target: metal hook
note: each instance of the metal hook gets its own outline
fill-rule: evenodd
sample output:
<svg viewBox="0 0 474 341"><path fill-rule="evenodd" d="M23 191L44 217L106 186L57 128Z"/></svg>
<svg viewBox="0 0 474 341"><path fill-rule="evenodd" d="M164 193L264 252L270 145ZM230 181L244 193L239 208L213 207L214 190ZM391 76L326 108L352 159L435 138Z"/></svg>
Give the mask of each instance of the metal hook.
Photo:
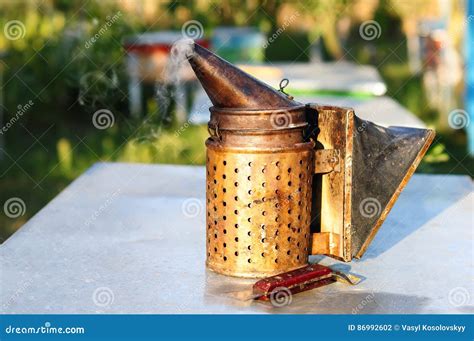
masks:
<svg viewBox="0 0 474 341"><path fill-rule="evenodd" d="M284 78L280 81L279 88L280 88L279 91L286 95L289 99L293 99L293 96L290 95L285 92L284 89L288 86L289 82L290 81L286 78Z"/></svg>
<svg viewBox="0 0 474 341"><path fill-rule="evenodd" d="M219 140L221 140L221 137L219 133L219 129L218 124L216 124L212 126L210 125L208 125L208 132L212 138L216 137Z"/></svg>

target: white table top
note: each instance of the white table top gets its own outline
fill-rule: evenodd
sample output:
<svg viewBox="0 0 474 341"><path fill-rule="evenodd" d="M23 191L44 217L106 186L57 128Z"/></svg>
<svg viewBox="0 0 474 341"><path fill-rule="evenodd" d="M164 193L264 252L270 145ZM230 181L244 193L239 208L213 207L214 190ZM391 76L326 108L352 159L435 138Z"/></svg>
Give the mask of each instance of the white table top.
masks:
<svg viewBox="0 0 474 341"><path fill-rule="evenodd" d="M326 265L335 264L365 278L358 286L350 286L338 283L295 295L291 305L277 309L268 304L232 299L231 293L250 287L254 281L221 276L205 269L205 172L203 167L106 163L95 165L70 185L10 238L0 246L1 312L8 313L362 313L473 313L473 182L466 176L432 175L414 175L362 260L344 264L325 257L310 257Z"/></svg>
<svg viewBox="0 0 474 341"><path fill-rule="evenodd" d="M266 63L262 66L269 69L260 71L258 66L248 65L242 64L238 65L254 76L278 90L280 82L283 78L289 79L288 89L303 90L326 90L361 93L371 94L376 96L385 95L387 88L375 67L371 65L364 65L342 60L335 62L302 62L296 63L280 62Z"/></svg>

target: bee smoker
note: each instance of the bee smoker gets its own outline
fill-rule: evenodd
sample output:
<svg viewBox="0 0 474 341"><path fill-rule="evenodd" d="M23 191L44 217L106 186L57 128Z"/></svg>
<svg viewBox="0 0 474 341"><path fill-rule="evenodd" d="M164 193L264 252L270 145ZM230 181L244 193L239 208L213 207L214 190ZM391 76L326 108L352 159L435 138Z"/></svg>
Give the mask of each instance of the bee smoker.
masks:
<svg viewBox="0 0 474 341"><path fill-rule="evenodd" d="M215 272L231 276L257 278L272 276L305 267L311 254L325 254L347 262L362 255L433 139L434 133L429 130L409 128L384 128L356 117L352 109L298 103L281 89L275 90L235 67L199 45L195 44L193 53L188 56L188 60L213 104L209 126L210 137L206 142L207 152L206 173L206 223L207 267ZM368 208L360 205L367 203L367 199L374 201Z"/></svg>

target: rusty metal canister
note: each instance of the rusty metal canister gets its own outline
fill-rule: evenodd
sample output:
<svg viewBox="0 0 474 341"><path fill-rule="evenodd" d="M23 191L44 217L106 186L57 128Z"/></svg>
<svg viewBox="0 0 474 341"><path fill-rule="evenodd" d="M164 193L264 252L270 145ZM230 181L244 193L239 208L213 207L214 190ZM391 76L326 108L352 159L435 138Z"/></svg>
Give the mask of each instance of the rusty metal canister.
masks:
<svg viewBox="0 0 474 341"><path fill-rule="evenodd" d="M308 125L305 106L295 101L283 92L273 89L204 48L196 44L187 58L213 105L210 109L211 117L208 125L211 137L206 141L207 157L206 194L207 198L206 245L207 256L206 261L208 268L218 273L241 277L267 277L305 266L308 262L310 235L312 176L314 172L314 142L305 140L304 132Z"/></svg>
<svg viewBox="0 0 474 341"><path fill-rule="evenodd" d="M207 213L206 242L208 268L218 273L241 277L268 277L303 267L307 264L309 254L324 254L346 261L362 255L380 227L401 191L416 168L434 137L434 132L430 130L401 127L384 128L355 117L351 109L311 104L303 106L283 91L289 80L283 79L279 91L272 88L195 43L186 56L198 79L213 105L209 125L210 137L207 141ZM375 200L379 208L369 219L359 205L369 199ZM317 139L317 147L312 140L304 139L305 135ZM356 128L363 127L364 134L355 133ZM373 178L367 179L368 170L372 170ZM316 180L312 185L314 173L318 173Z"/></svg>
<svg viewBox="0 0 474 341"><path fill-rule="evenodd" d="M312 175L314 171L314 142L304 142L303 132L307 125L304 105L290 108L265 110L251 109L253 110L211 108L211 119L208 126L212 136L206 141L207 153L207 230L207 266L213 271L227 275L242 277L264 277L292 270L304 266L308 263L310 232Z"/></svg>

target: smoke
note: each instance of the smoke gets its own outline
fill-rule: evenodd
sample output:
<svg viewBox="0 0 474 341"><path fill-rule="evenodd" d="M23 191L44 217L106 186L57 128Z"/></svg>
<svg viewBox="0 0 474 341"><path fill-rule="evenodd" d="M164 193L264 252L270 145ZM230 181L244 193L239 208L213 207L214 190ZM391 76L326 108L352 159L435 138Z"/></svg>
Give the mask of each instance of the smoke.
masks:
<svg viewBox="0 0 474 341"><path fill-rule="evenodd" d="M194 40L187 38L183 38L174 43L171 49L169 59L165 72L164 79L168 82L172 84L179 83L183 75L183 65L188 66L187 59L194 54Z"/></svg>
<svg viewBox="0 0 474 341"><path fill-rule="evenodd" d="M176 91L184 80L189 78L190 67L187 60L194 52L194 41L188 38L184 38L175 42L171 48L168 60L162 76L162 82L155 85L156 96L159 104L160 112L168 111L172 102L175 101L175 102L179 101L184 94Z"/></svg>
<svg viewBox="0 0 474 341"><path fill-rule="evenodd" d="M194 41L188 38L184 38L175 42L172 46L165 66L159 78L160 80L155 83L154 88L154 92L157 105L157 112L148 114L138 134L137 140L143 142L152 141L159 137L163 125L169 125L173 120L173 114L179 116L178 121L183 120L183 116L186 109L183 104L186 100L185 94L182 83L192 77L192 70L187 59L194 54Z"/></svg>
<svg viewBox="0 0 474 341"><path fill-rule="evenodd" d="M182 58L187 58L191 57L194 53L194 40L189 38L182 38L175 43L172 48L172 55L178 56L182 56Z"/></svg>

